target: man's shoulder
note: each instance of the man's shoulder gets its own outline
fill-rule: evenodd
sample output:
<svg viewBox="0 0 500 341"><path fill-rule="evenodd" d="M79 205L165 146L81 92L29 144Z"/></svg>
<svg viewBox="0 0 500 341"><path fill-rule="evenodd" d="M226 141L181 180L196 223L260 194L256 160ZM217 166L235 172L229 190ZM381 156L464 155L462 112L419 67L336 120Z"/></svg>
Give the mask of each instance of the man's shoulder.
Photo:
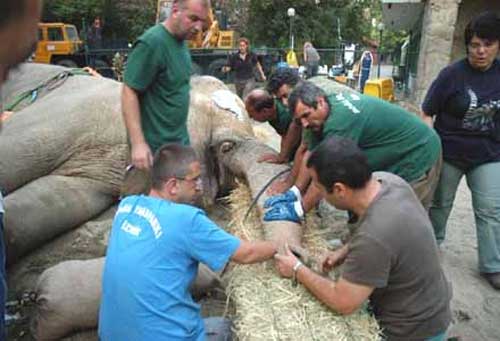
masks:
<svg viewBox="0 0 500 341"><path fill-rule="evenodd" d="M162 24L158 24L151 27L144 32L138 39L138 41L151 44L155 44L161 42L164 44L165 41L168 40L169 36L166 29L164 28Z"/></svg>

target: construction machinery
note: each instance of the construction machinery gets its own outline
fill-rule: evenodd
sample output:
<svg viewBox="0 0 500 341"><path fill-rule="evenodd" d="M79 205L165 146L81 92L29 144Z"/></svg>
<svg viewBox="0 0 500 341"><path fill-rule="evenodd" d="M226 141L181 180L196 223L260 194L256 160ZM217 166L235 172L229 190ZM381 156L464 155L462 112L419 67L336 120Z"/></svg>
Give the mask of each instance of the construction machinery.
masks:
<svg viewBox="0 0 500 341"><path fill-rule="evenodd" d="M68 67L78 67L80 55L79 54L83 47L83 42L80 40L76 26L62 23L39 23L38 28L38 41L35 53L33 57L33 62L44 63L48 63L60 65Z"/></svg>
<svg viewBox="0 0 500 341"><path fill-rule="evenodd" d="M102 50L107 52L103 53L99 50L89 52L80 38L76 26L69 24L55 22L57 23L38 23L38 40L36 49L32 57L32 62L54 64L73 68L91 66L104 76L110 77L114 77L114 73L110 66L110 61L116 51Z"/></svg>

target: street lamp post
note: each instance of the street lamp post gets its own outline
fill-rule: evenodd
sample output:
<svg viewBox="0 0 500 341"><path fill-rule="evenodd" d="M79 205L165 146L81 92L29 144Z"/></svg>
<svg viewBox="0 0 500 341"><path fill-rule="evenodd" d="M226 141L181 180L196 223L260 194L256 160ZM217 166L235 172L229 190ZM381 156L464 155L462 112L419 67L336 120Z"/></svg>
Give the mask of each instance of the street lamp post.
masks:
<svg viewBox="0 0 500 341"><path fill-rule="evenodd" d="M377 26L377 28L379 32L379 37L378 56L378 62L377 77L380 78L381 68L381 52L383 32L385 26L383 22L380 22Z"/></svg>
<svg viewBox="0 0 500 341"><path fill-rule="evenodd" d="M290 49L293 50L294 46L294 40L293 27L293 23L294 17L296 13L294 8L292 7L287 9L287 14L290 19Z"/></svg>

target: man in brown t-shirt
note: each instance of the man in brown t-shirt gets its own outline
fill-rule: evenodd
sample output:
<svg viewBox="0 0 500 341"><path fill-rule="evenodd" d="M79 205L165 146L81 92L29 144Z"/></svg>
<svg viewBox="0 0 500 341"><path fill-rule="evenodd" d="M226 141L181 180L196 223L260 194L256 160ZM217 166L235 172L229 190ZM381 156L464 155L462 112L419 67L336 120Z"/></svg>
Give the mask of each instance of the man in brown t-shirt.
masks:
<svg viewBox="0 0 500 341"><path fill-rule="evenodd" d="M341 314L349 314L360 308L366 299L370 299L373 310L387 340L426 340L430 338L445 339L446 330L451 320L450 308L451 290L440 265L432 227L426 212L409 185L398 176L384 172L371 173L366 157L353 141L345 138L333 137L321 143L312 153L307 164L312 176L313 185L318 187L328 202L338 208L351 211L359 217L359 227L348 244L336 251L327 253L321 262L324 272L343 262L343 271L339 280L335 282L312 271L298 261L287 247L283 255L275 255L278 270L285 277L293 277L307 288L320 300Z"/></svg>

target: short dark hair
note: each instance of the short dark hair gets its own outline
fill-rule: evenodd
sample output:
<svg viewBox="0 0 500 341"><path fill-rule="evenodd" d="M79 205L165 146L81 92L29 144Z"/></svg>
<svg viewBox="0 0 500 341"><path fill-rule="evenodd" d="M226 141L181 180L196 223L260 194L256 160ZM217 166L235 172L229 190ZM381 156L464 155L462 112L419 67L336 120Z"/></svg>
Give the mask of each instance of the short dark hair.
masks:
<svg viewBox="0 0 500 341"><path fill-rule="evenodd" d="M159 148L156 152L154 158L152 170L152 188L156 189L160 189L163 182L164 182L171 178L184 178L190 171L189 166L194 162L198 161L195 151L192 147L174 143L168 143Z"/></svg>
<svg viewBox="0 0 500 341"><path fill-rule="evenodd" d="M2 0L0 3L0 28L2 28L10 21L22 16L26 9L26 0Z"/></svg>
<svg viewBox="0 0 500 341"><path fill-rule="evenodd" d="M283 67L277 69L270 77L267 84L267 89L270 93L275 94L278 92L279 88L285 84L290 85L288 86L294 87L298 83L300 79L297 71L287 67Z"/></svg>
<svg viewBox="0 0 500 341"><path fill-rule="evenodd" d="M324 186L328 192L331 192L335 183L342 183L353 189L363 189L370 179L372 173L366 156L353 140L346 138L337 136L333 136L326 139L317 146L312 152L307 162L307 167L314 169L322 186Z"/></svg>
<svg viewBox="0 0 500 341"><path fill-rule="evenodd" d="M485 11L474 17L467 25L464 34L466 48L474 36L476 36L481 39L484 39L492 41L500 41L500 19L499 15L493 12L489 11Z"/></svg>
<svg viewBox="0 0 500 341"><path fill-rule="evenodd" d="M274 106L274 99L266 90L260 89L258 90L261 90L257 92L251 91L245 99L245 104L257 111L260 111L267 108L273 108Z"/></svg>
<svg viewBox="0 0 500 341"><path fill-rule="evenodd" d="M296 107L299 100L304 104L317 110L318 101L318 97L322 97L329 103L326 93L319 87L313 83L308 81L304 81L295 88L290 95L288 101L289 109L291 113L295 113Z"/></svg>

